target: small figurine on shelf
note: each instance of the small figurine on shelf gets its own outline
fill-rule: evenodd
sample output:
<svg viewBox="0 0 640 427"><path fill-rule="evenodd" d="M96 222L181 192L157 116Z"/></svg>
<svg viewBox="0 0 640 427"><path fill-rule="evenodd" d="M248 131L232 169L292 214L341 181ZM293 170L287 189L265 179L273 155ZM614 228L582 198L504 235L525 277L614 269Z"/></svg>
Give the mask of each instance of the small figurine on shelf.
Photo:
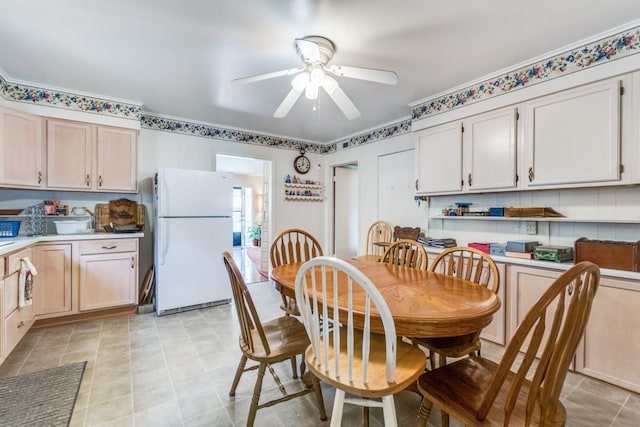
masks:
<svg viewBox="0 0 640 427"><path fill-rule="evenodd" d="M299 183L298 182L298 179L294 174L292 182L295 184Z"/></svg>
<svg viewBox="0 0 640 427"><path fill-rule="evenodd" d="M293 182L291 180L291 176L288 174L287 174L285 179L285 183L289 184L289 183Z"/></svg>

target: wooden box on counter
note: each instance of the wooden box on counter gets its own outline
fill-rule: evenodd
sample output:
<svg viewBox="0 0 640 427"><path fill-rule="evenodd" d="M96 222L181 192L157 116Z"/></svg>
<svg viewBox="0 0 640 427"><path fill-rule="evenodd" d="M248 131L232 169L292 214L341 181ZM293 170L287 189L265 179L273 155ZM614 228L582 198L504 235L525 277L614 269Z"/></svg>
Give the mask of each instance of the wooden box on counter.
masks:
<svg viewBox="0 0 640 427"><path fill-rule="evenodd" d="M575 264L584 261L590 261L602 268L640 272L640 264L639 251L640 241L635 242L593 240L583 237L574 242L574 250Z"/></svg>

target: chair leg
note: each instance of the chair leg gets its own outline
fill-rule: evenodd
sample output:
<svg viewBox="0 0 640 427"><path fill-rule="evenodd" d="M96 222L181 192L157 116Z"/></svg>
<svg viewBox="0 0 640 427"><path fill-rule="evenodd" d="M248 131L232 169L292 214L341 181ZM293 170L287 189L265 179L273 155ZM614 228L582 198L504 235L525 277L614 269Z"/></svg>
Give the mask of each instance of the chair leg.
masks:
<svg viewBox="0 0 640 427"><path fill-rule="evenodd" d="M433 403L427 399L423 398L421 404L419 411L418 416L415 427L427 427L427 421L430 415L432 407L433 407Z"/></svg>
<svg viewBox="0 0 640 427"><path fill-rule="evenodd" d="M444 427L449 427L449 414L441 410L441 426Z"/></svg>
<svg viewBox="0 0 640 427"><path fill-rule="evenodd" d="M341 427L341 422L343 411L345 396L345 391L338 389L336 389L334 402L331 420L330 427Z"/></svg>
<svg viewBox="0 0 640 427"><path fill-rule="evenodd" d="M325 411L324 401L321 389L320 382L316 376L310 373L312 377L312 383L314 388L317 404L319 409L321 421L325 421L327 419L326 410Z"/></svg>
<svg viewBox="0 0 640 427"><path fill-rule="evenodd" d="M284 311L286 316L288 316L290 315L289 310L288 298L283 294L281 294L282 303L281 307L283 311Z"/></svg>
<svg viewBox="0 0 640 427"><path fill-rule="evenodd" d="M261 362L258 369L257 379L255 384L251 403L248 417L247 422L247 427L253 427L259 402L261 390L263 379L267 366L266 362Z"/></svg>
<svg viewBox="0 0 640 427"><path fill-rule="evenodd" d="M396 427L397 425L397 420L393 395L391 395L382 397L384 424L385 426L389 426Z"/></svg>
<svg viewBox="0 0 640 427"><path fill-rule="evenodd" d="M292 373L292 377L293 379L297 379L298 378L297 369L297 365L296 356L292 356L290 360L291 362Z"/></svg>
<svg viewBox="0 0 640 427"><path fill-rule="evenodd" d="M369 407L367 406L363 406L362 409L362 427L369 427Z"/></svg>
<svg viewBox="0 0 640 427"><path fill-rule="evenodd" d="M248 358L244 355L242 355L241 359L237 368L235 376L230 390L229 393L230 396L235 396L235 392L238 384L246 365Z"/></svg>

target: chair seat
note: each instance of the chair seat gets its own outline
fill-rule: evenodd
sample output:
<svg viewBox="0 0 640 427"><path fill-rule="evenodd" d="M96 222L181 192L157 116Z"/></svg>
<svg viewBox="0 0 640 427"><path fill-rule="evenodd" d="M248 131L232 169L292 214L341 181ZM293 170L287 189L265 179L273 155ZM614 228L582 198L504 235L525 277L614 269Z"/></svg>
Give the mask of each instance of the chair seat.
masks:
<svg viewBox="0 0 640 427"><path fill-rule="evenodd" d="M381 397L396 393L405 389L416 381L420 374L424 372L426 361L424 352L415 346L404 342L398 339L396 360L395 383L387 382L386 374L385 343L383 335L371 334L370 341L370 353L367 384L363 384L361 374L354 374L361 372L362 362L362 335L356 331L354 345L354 353L353 366L354 376L353 381L349 381L347 376L348 368L348 360L343 357L340 362L340 369L343 374L343 378L336 378L333 371L335 360L331 351L329 355L329 362L330 372L323 372L321 361L315 359L310 345L306 350L305 357L308 369L323 382L357 396L372 398ZM341 350L346 353L346 331L341 332ZM333 340L332 333L329 340Z"/></svg>
<svg viewBox="0 0 640 427"><path fill-rule="evenodd" d="M490 389L489 384L498 368L498 364L486 359L477 357L469 357L457 361L433 371L429 371L420 376L417 383L419 391L428 399L440 402L443 410L451 414L453 418L475 419L486 392ZM493 405L484 422L478 421L477 425L488 426L504 426L504 410L507 394L515 375L511 371L502 386ZM515 426L526 425L525 419L526 397L529 393L530 381L525 381L520 391L519 396L508 423L509 426ZM565 424L566 418L566 408L559 402L555 414L546 420L545 426L561 426ZM531 425L536 425L539 418L538 411L534 411ZM453 402L451 407L445 402Z"/></svg>
<svg viewBox="0 0 640 427"><path fill-rule="evenodd" d="M254 348L253 352L249 351L247 347L243 346L242 337L240 337L242 347L247 358L258 361L267 359L273 363L280 360L285 360L296 354L302 354L309 344L309 340L303 324L297 318L290 316L283 316L263 323L262 326L271 352L267 354L262 344L257 330L253 329L251 333L253 336Z"/></svg>

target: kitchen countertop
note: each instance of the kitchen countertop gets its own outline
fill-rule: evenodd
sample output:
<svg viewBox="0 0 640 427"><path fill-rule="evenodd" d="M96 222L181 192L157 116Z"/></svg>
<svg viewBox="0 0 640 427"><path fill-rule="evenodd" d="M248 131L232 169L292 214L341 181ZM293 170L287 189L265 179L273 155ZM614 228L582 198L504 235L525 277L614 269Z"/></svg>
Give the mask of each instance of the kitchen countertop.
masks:
<svg viewBox="0 0 640 427"><path fill-rule="evenodd" d="M19 236L12 238L0 238L0 256L13 252L40 242L76 241L83 240L125 239L128 238L140 238L144 236L144 232L132 233L122 233L90 232L92 233L72 234L54 234L39 236ZM9 242L13 243L7 244Z"/></svg>
<svg viewBox="0 0 640 427"><path fill-rule="evenodd" d="M538 268L544 268L552 270L565 271L572 267L575 263L571 262L558 263L560 262L522 259L511 257L491 255L491 258L495 261L500 263ZM600 269L601 276L635 280L640 281L640 272L636 272L620 270L608 269ZM433 254L441 252L443 249L433 247L425 246L426 251Z"/></svg>

